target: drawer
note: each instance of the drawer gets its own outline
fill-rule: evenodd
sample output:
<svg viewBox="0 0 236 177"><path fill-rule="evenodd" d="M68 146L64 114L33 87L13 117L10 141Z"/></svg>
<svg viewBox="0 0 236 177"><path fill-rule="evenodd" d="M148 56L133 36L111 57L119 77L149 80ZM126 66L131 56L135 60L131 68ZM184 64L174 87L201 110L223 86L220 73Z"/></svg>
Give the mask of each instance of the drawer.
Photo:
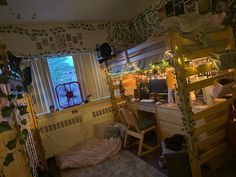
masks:
<svg viewBox="0 0 236 177"><path fill-rule="evenodd" d="M149 112L152 113L156 113L155 108L155 106L147 106L141 105L137 105L137 109L143 111Z"/></svg>
<svg viewBox="0 0 236 177"><path fill-rule="evenodd" d="M174 134L182 134L184 133L182 129L184 127L176 124L175 124L163 121L160 120L159 122L159 126L162 139L166 137L172 136Z"/></svg>
<svg viewBox="0 0 236 177"><path fill-rule="evenodd" d="M180 125L182 125L182 115L180 111L171 109L157 108L157 111L158 119L161 120L168 122L173 123Z"/></svg>

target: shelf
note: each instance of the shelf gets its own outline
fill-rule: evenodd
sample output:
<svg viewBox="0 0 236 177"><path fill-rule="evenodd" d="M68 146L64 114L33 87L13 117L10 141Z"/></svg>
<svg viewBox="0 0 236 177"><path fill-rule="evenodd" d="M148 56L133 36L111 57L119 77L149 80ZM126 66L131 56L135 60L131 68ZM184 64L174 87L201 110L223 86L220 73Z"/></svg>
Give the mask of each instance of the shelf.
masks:
<svg viewBox="0 0 236 177"><path fill-rule="evenodd" d="M196 67L189 67L185 69L186 75L187 76L197 75L198 74L208 72L213 70L214 69L215 69L214 65L210 63L206 64L200 65Z"/></svg>
<svg viewBox="0 0 236 177"><path fill-rule="evenodd" d="M209 78L203 80L197 81L188 85L187 91L189 92L204 88L205 87L209 86L214 84L215 81L223 78L233 76L234 74L234 72L232 71L222 74L220 74L216 76Z"/></svg>

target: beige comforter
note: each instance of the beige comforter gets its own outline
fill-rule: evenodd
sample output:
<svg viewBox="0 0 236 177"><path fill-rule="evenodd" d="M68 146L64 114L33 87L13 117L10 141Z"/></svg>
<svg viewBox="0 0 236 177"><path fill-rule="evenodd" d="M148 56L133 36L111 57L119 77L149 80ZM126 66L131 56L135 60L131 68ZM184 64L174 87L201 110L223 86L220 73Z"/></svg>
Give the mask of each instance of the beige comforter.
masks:
<svg viewBox="0 0 236 177"><path fill-rule="evenodd" d="M118 153L122 147L122 143L120 138L110 139L102 139L94 138L82 143L80 143L63 152L56 156L57 165L58 165L60 169L84 167L88 166L92 166L97 164L101 162Z"/></svg>

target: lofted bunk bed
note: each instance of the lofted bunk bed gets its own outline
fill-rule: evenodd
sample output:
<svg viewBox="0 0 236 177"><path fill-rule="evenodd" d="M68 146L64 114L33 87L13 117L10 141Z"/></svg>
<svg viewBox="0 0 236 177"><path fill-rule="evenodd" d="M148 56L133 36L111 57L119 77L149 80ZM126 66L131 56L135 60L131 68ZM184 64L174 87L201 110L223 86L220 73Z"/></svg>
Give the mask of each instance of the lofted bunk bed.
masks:
<svg viewBox="0 0 236 177"><path fill-rule="evenodd" d="M223 30L216 31L206 34L207 44L203 46L203 44L180 33L166 33L160 36L150 39L143 43L125 51L118 55L113 59L107 62L107 67L110 72L108 75L111 93L115 106L118 111L120 106L126 104L133 112L144 111L154 113L156 118L159 134L159 138L162 142L166 138L176 134L183 134L186 138L186 143L192 175L194 177L198 177L202 176L201 169L201 165L206 164L212 168L210 169L215 169L232 157L231 150L226 142L227 130L231 117L230 107L234 104L235 65L232 64L225 67L220 68L215 65L211 57L212 53L218 55L230 53L235 49L232 28L228 27ZM158 76L159 72L155 70L162 70L160 67L154 69L153 63L159 63L163 60L168 60L175 76L175 101L170 103L166 102L162 104L158 101L158 104L152 103L140 103L139 99L141 95L135 96L135 92L126 94L125 90L140 90L140 75L147 76L143 81L151 80L153 75ZM228 90L222 94L219 98L212 96L212 87L216 85L221 79L227 79L232 81L230 84L221 86L221 91L228 86ZM196 99L195 93L200 90L202 91L203 102L199 103ZM122 94L117 96L117 88ZM141 66L141 69L133 66Z"/></svg>

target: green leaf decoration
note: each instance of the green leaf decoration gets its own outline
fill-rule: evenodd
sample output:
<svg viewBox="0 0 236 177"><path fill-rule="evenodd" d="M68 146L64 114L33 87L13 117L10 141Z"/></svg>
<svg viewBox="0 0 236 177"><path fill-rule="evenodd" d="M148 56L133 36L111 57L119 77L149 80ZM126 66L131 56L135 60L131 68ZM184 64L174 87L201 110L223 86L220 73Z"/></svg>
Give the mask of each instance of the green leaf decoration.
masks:
<svg viewBox="0 0 236 177"><path fill-rule="evenodd" d="M20 133L20 137L18 138L20 138L19 143L21 144L25 144L26 139L27 141L28 134L28 130L27 129L23 129Z"/></svg>
<svg viewBox="0 0 236 177"><path fill-rule="evenodd" d="M20 115L24 115L28 113L27 110L27 106L17 106L17 108L20 112Z"/></svg>
<svg viewBox="0 0 236 177"><path fill-rule="evenodd" d="M23 95L21 94L17 94L17 99L22 99L23 97Z"/></svg>
<svg viewBox="0 0 236 177"><path fill-rule="evenodd" d="M7 96L0 88L0 98L6 98Z"/></svg>
<svg viewBox="0 0 236 177"><path fill-rule="evenodd" d="M11 94L7 96L8 100L11 101L16 97L14 94Z"/></svg>
<svg viewBox="0 0 236 177"><path fill-rule="evenodd" d="M14 161L13 153L8 153L6 157L5 158L4 163L3 161L4 166L8 166L10 163Z"/></svg>
<svg viewBox="0 0 236 177"><path fill-rule="evenodd" d="M21 119L21 123L22 125L26 125L27 124L27 120L25 119L23 119L22 121Z"/></svg>
<svg viewBox="0 0 236 177"><path fill-rule="evenodd" d="M16 86L16 91L18 92L22 92L23 91L23 87L19 85Z"/></svg>
<svg viewBox="0 0 236 177"><path fill-rule="evenodd" d="M0 125L0 133L11 130L11 128L8 124L7 122L1 122Z"/></svg>
<svg viewBox="0 0 236 177"><path fill-rule="evenodd" d="M17 139L16 138L12 140L7 143L6 147L10 150L14 149L15 148L16 148Z"/></svg>
<svg viewBox="0 0 236 177"><path fill-rule="evenodd" d="M7 6L8 4L7 0L0 0L0 5L3 6Z"/></svg>
<svg viewBox="0 0 236 177"><path fill-rule="evenodd" d="M11 104L8 108L8 106L3 107L2 111L1 109L2 112L2 116L5 117L9 117L14 110L15 107L14 104Z"/></svg>

